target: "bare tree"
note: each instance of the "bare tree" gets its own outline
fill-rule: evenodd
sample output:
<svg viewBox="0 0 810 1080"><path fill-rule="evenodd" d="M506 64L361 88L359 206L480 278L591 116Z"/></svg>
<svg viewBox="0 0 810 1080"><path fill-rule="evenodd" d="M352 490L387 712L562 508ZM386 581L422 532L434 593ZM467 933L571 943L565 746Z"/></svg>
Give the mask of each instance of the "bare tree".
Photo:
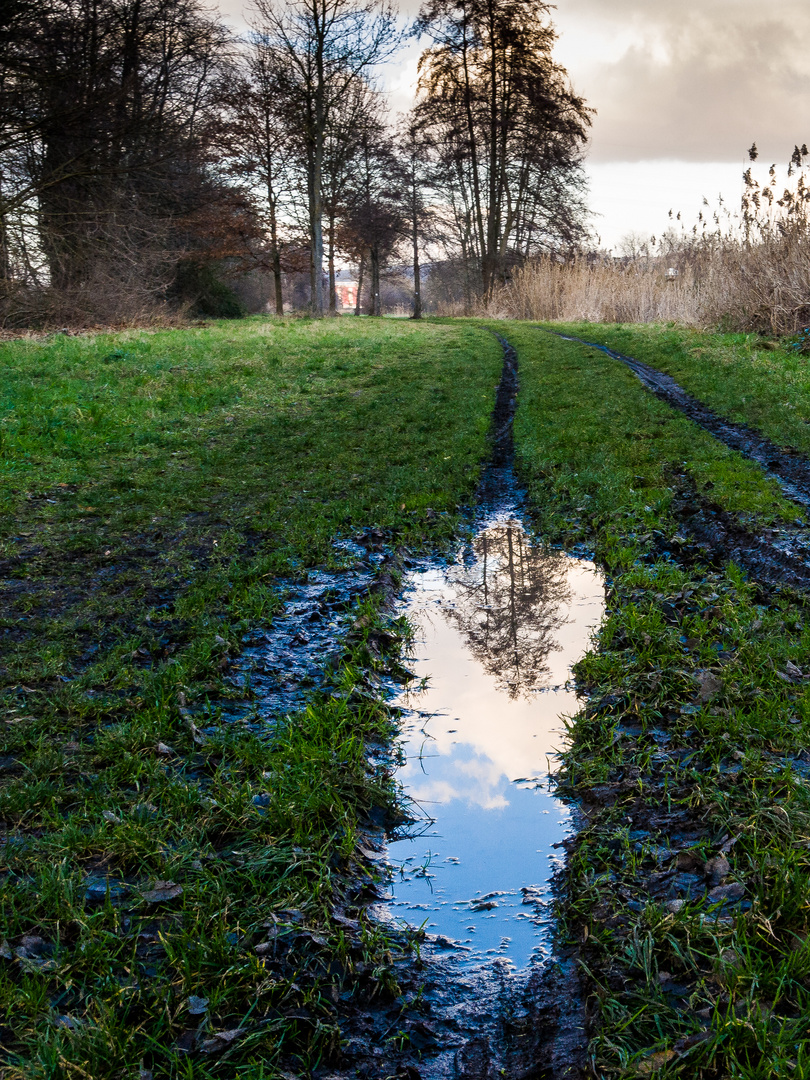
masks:
<svg viewBox="0 0 810 1080"><path fill-rule="evenodd" d="M230 172L258 194L266 225L269 242L268 255L274 286L274 302L276 314L283 315L281 220L283 196L290 191L291 177L298 163L296 143L278 107L278 67L282 57L257 34L249 44L243 76L230 82L226 97L228 111L226 156L230 164Z"/></svg>
<svg viewBox="0 0 810 1080"><path fill-rule="evenodd" d="M0 142L3 152L0 216L7 247L10 230L16 234L19 266L24 249L41 251L47 262L46 279L52 287L75 291L86 287L105 258L109 266L130 267L140 251L149 252L148 263L155 267L178 240L196 196L210 202L215 177L207 173L209 139L216 133L217 105L212 96L218 75L230 58L229 31L193 0L23 0L14 6L15 17L3 25L4 39L0 57ZM168 264L165 258L159 281L164 288ZM169 236L179 220L180 232Z"/></svg>
<svg viewBox="0 0 810 1080"><path fill-rule="evenodd" d="M374 67L386 59L398 47L401 37L396 28L394 10L387 0L369 0L357 6L349 0L256 0L255 29L262 39L284 61L278 65L277 88L290 130L300 134L304 149L311 256L311 285L313 314L324 314L323 268L324 256L323 220L324 212L324 173L329 126L337 107L359 80L366 79Z"/></svg>
<svg viewBox="0 0 810 1080"><path fill-rule="evenodd" d="M408 223L408 239L411 247L414 288L414 308L412 317L419 320L422 316L420 247L424 226L429 216L426 200L426 190L429 186L429 147L417 119L411 116L405 118L398 140L406 186L405 194Z"/></svg>
<svg viewBox="0 0 810 1080"><path fill-rule="evenodd" d="M347 193L347 226L353 234L360 250L368 255L370 274L371 315L381 316L380 280L381 271L400 241L406 228L407 218L403 211L407 188L407 179L393 139L387 132L382 121L378 120L376 124L368 120L362 134L361 147L356 174Z"/></svg>
<svg viewBox="0 0 810 1080"><path fill-rule="evenodd" d="M340 214L346 212L346 195L350 187L352 176L361 165L364 143L364 134L369 124L376 124L380 110L379 97L365 79L357 78L332 111L327 129L324 165L324 208L327 224L327 253L329 314L336 314L335 258L337 250Z"/></svg>
<svg viewBox="0 0 810 1080"><path fill-rule="evenodd" d="M570 89L566 73L551 56L556 35L549 19L550 6L540 0L426 0L415 29L431 36L432 44L421 56L418 112L426 131L431 134L463 258L477 260L482 294L486 296L507 269L510 252L520 257L550 242L569 244L582 235L584 218L582 152L592 110Z"/></svg>

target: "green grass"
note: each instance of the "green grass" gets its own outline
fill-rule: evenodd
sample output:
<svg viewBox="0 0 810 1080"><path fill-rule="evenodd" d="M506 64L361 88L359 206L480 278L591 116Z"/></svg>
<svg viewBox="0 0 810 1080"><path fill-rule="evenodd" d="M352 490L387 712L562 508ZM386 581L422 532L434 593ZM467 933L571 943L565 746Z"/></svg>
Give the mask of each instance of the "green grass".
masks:
<svg viewBox="0 0 810 1080"><path fill-rule="evenodd" d="M582 347L555 341L523 325L510 325L505 334L519 347L521 391L516 428L518 461L540 524L550 539L589 541L608 574L608 613L595 648L578 664L577 675L591 702L573 721L561 786L588 807L587 822L570 854L561 917L564 935L578 943L597 1024L590 1053L598 1077L764 1078L810 1076L806 1012L810 1006L810 850L810 788L805 771L810 734L810 692L802 675L810 670L810 630L806 597L753 585L732 565L721 571L679 561L668 480L674 463L728 510L755 522L797 515L759 470L717 444L684 418L647 394L623 368ZM727 851L729 878L744 885L747 911L724 911L700 897L672 911L656 875L674 867L669 845L686 848L702 861ZM653 363L629 328L613 345ZM675 553L657 558L650 537ZM593 339L607 339L606 328L588 328Z"/></svg>
<svg viewBox="0 0 810 1080"><path fill-rule="evenodd" d="M700 492L743 521L764 524L797 518L797 507L784 498L778 484L764 474L760 467L724 446L702 429L648 392L624 366L587 347L557 339L525 324L509 323L505 331L520 355L520 404L516 424L517 456L523 471L532 476L536 508L546 531L575 536L578 520L615 533L645 532L667 517L672 500L675 473L686 475Z"/></svg>
<svg viewBox="0 0 810 1080"><path fill-rule="evenodd" d="M728 419L751 426L781 446L794 448L810 455L810 356L799 353L783 342L765 341L757 334L727 334L654 324L644 325L598 325L585 323L556 325L552 327L610 347L644 362L670 375L691 394ZM602 366L610 367L618 363L603 355Z"/></svg>
<svg viewBox="0 0 810 1080"><path fill-rule="evenodd" d="M135 1077L141 1064L157 1077L271 1077L282 1059L307 1068L339 1043L336 1003L342 993L396 994L389 940L369 922L350 930L335 917L352 906L344 891L352 869L360 820L373 806L390 807L398 796L387 772L369 772L364 747L393 735L388 709L365 693L362 670L379 663L364 641L385 616L370 597L364 629L346 638L338 696L317 698L273 740L215 711L207 737L196 736L187 709L237 695L222 679L246 629L271 621L284 596L280 577L303 576L309 566L340 563L331 542L367 527L381 528L392 547L446 542L475 491L501 359L499 344L480 328L373 322L253 319L198 329L11 342L0 347L2 371L2 722L3 956L0 960L1 1073L8 1078ZM127 882L130 895L93 904L85 901L87 875ZM257 950L276 917L283 925L284 961ZM141 898L156 881L171 881L183 891L160 902ZM189 1034L200 1027L209 1042L189 1055ZM209 999L204 1014L189 1014L191 996Z"/></svg>
<svg viewBox="0 0 810 1080"><path fill-rule="evenodd" d="M159 1078L269 1078L327 1062L340 1041L340 1003L396 998L396 940L363 916L352 883L371 882L356 852L365 813L393 808L399 795L386 769L369 769L366 746L390 743L396 732L389 710L370 690L366 672L395 665L402 627L371 597L338 617L345 646L332 695L319 694L273 738L229 717L227 672L247 629L270 623L284 599L284 581L342 561L332 541L376 526L392 548L446 544L468 522L502 356L492 334L473 321L249 320L186 330L11 342L0 347L2 657L0 1039L3 1080L135 1080L141 1067ZM810 746L810 689L798 671L810 674L810 622L805 597L755 586L733 566L710 569L682 557L673 505L683 478L750 527L794 519L798 511L762 472L646 392L623 366L591 350L551 338L526 323L496 324L517 348L521 367L515 455L537 529L550 542L590 546L609 577L608 615L597 643L577 669L591 702L573 722L562 782L590 811L569 861L562 931L579 944L599 1022L591 1049L597 1076L810 1077L806 1015L810 1004L810 801L802 751ZM803 450L803 360L754 350L752 339L659 329L589 327L584 334L661 367L715 409ZM681 830L697 859L723 848L751 906L719 923L698 899L671 911L654 889L663 847ZM85 901L88 876L125 882L129 894ZM212 707L204 738L189 721L207 701ZM661 340L684 366L683 373L653 354Z"/></svg>

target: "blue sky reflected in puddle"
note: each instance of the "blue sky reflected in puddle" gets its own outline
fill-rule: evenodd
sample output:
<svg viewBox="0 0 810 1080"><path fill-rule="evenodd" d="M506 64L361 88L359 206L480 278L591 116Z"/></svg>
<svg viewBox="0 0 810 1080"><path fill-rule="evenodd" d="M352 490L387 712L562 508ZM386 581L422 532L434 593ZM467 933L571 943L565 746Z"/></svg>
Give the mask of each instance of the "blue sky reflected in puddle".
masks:
<svg viewBox="0 0 810 1080"><path fill-rule="evenodd" d="M583 655L604 611L604 585L592 563L530 546L520 521L508 518L488 524L454 565L413 572L409 581L406 615L419 630L409 667L427 688L409 690L397 702L405 709L403 749L407 760L397 776L426 819L414 828L422 834L390 843L388 855L394 868L392 916L460 944L460 958L503 957L520 968L535 954L543 955L549 944L549 882L559 853L551 846L566 837L569 813L548 791L548 771L563 740L561 717L578 711L577 697L568 683L571 665Z"/></svg>

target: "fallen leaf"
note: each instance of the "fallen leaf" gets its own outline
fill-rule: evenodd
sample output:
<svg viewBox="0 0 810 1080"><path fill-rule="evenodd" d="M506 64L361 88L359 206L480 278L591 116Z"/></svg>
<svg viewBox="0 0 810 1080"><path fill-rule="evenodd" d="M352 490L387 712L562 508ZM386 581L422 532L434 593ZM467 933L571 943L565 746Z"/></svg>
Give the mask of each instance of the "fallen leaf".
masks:
<svg viewBox="0 0 810 1080"><path fill-rule="evenodd" d="M713 673L706 671L698 673L697 678L699 690L699 701L706 702L722 689L722 682Z"/></svg>
<svg viewBox="0 0 810 1080"><path fill-rule="evenodd" d="M220 1052L232 1044L245 1033L244 1029L238 1028L215 1033L209 1038L203 1041L200 1048L203 1053L210 1054Z"/></svg>
<svg viewBox="0 0 810 1080"><path fill-rule="evenodd" d="M162 742L159 742L156 747L157 753L163 756L174 756L175 752L169 745Z"/></svg>
<svg viewBox="0 0 810 1080"><path fill-rule="evenodd" d="M360 931L360 925L358 921L334 912L333 919L342 926L354 931Z"/></svg>
<svg viewBox="0 0 810 1080"><path fill-rule="evenodd" d="M109 810L102 811L102 816L104 820L112 824L120 824L121 820L120 816Z"/></svg>
<svg viewBox="0 0 810 1080"><path fill-rule="evenodd" d="M650 1055L638 1064L637 1070L640 1075L650 1075L660 1069L677 1056L677 1052L671 1049L654 1053Z"/></svg>
<svg viewBox="0 0 810 1080"><path fill-rule="evenodd" d="M796 683L810 677L810 675L806 676L798 666L788 659L785 665L785 671L776 671L777 676L787 683Z"/></svg>
<svg viewBox="0 0 810 1080"><path fill-rule="evenodd" d="M731 868L728 860L722 854L710 859L706 862L705 869L705 873L711 880L713 886L719 885L722 881L730 872Z"/></svg>
<svg viewBox="0 0 810 1080"><path fill-rule="evenodd" d="M196 1029L188 1029L181 1034L176 1041L175 1048L180 1051L185 1053L189 1053L194 1049L199 1033Z"/></svg>
<svg viewBox="0 0 810 1080"><path fill-rule="evenodd" d="M703 860L698 854L688 851L682 850L677 853L676 867L679 871L688 872L699 871L703 871L705 865Z"/></svg>
<svg viewBox="0 0 810 1080"><path fill-rule="evenodd" d="M110 901L114 903L128 896L131 890L126 883L106 878L88 879L84 900L99 903L104 902L109 894Z"/></svg>
<svg viewBox="0 0 810 1080"><path fill-rule="evenodd" d="M198 745L203 745L207 739L205 737L200 731L194 722L191 718L187 718L186 723L191 733L194 743Z"/></svg>
<svg viewBox="0 0 810 1080"><path fill-rule="evenodd" d="M697 1032L678 1040L675 1044L675 1048L677 1052L682 1054L697 1045L707 1040L712 1037L712 1032L708 1031Z"/></svg>
<svg viewBox="0 0 810 1080"><path fill-rule="evenodd" d="M191 994L188 999L188 1011L190 1015L203 1015L206 1013L209 1000L208 998L199 997Z"/></svg>
<svg viewBox="0 0 810 1080"><path fill-rule="evenodd" d="M14 955L8 941L4 939L0 945L0 958L8 960L13 960Z"/></svg>
<svg viewBox="0 0 810 1080"><path fill-rule="evenodd" d="M179 897L183 892L183 887L171 881L156 880L152 889L141 892L141 897L149 903L159 903L171 901Z"/></svg>

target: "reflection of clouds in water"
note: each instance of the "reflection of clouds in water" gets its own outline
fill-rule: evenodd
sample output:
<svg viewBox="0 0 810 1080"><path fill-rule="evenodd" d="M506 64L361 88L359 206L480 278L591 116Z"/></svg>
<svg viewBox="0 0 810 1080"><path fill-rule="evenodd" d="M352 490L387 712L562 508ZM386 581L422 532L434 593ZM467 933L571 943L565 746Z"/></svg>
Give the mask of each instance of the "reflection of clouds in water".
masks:
<svg viewBox="0 0 810 1080"><path fill-rule="evenodd" d="M522 778L548 775L547 755L562 743L560 714L576 712L577 698L565 685L571 664L581 656L603 609L603 588L589 563L531 550L518 524L502 522L474 542L451 568L412 574L408 618L423 631L414 642L415 659L409 666L428 688L403 695L399 703L410 709L405 747L406 763L398 773L419 820L389 850L403 872L392 884L395 897L391 912L416 927L427 921L427 931L465 943L462 962L504 955L523 965L548 933L548 908L525 904L522 888L542 897L554 866L548 858L569 816L544 783L513 783ZM492 892L498 896L498 910L470 908L469 899Z"/></svg>
<svg viewBox="0 0 810 1080"><path fill-rule="evenodd" d="M454 799L487 809L502 810L509 806L509 780L548 773L547 756L562 744L560 716L577 711L577 698L571 690L541 691L541 687L565 682L571 664L582 655L591 631L602 614L602 585L591 566L562 555L530 548L521 527L515 522L489 529L474 545L475 562L454 564L445 575L433 572L420 576L408 614L425 632L414 667L416 677L430 680L426 691L405 695L403 704L427 715L452 703L452 713L439 713L413 731L405 749L408 761L399 776L413 798L431 812L430 804L446 804ZM481 620L482 597L486 599L485 619Z"/></svg>

